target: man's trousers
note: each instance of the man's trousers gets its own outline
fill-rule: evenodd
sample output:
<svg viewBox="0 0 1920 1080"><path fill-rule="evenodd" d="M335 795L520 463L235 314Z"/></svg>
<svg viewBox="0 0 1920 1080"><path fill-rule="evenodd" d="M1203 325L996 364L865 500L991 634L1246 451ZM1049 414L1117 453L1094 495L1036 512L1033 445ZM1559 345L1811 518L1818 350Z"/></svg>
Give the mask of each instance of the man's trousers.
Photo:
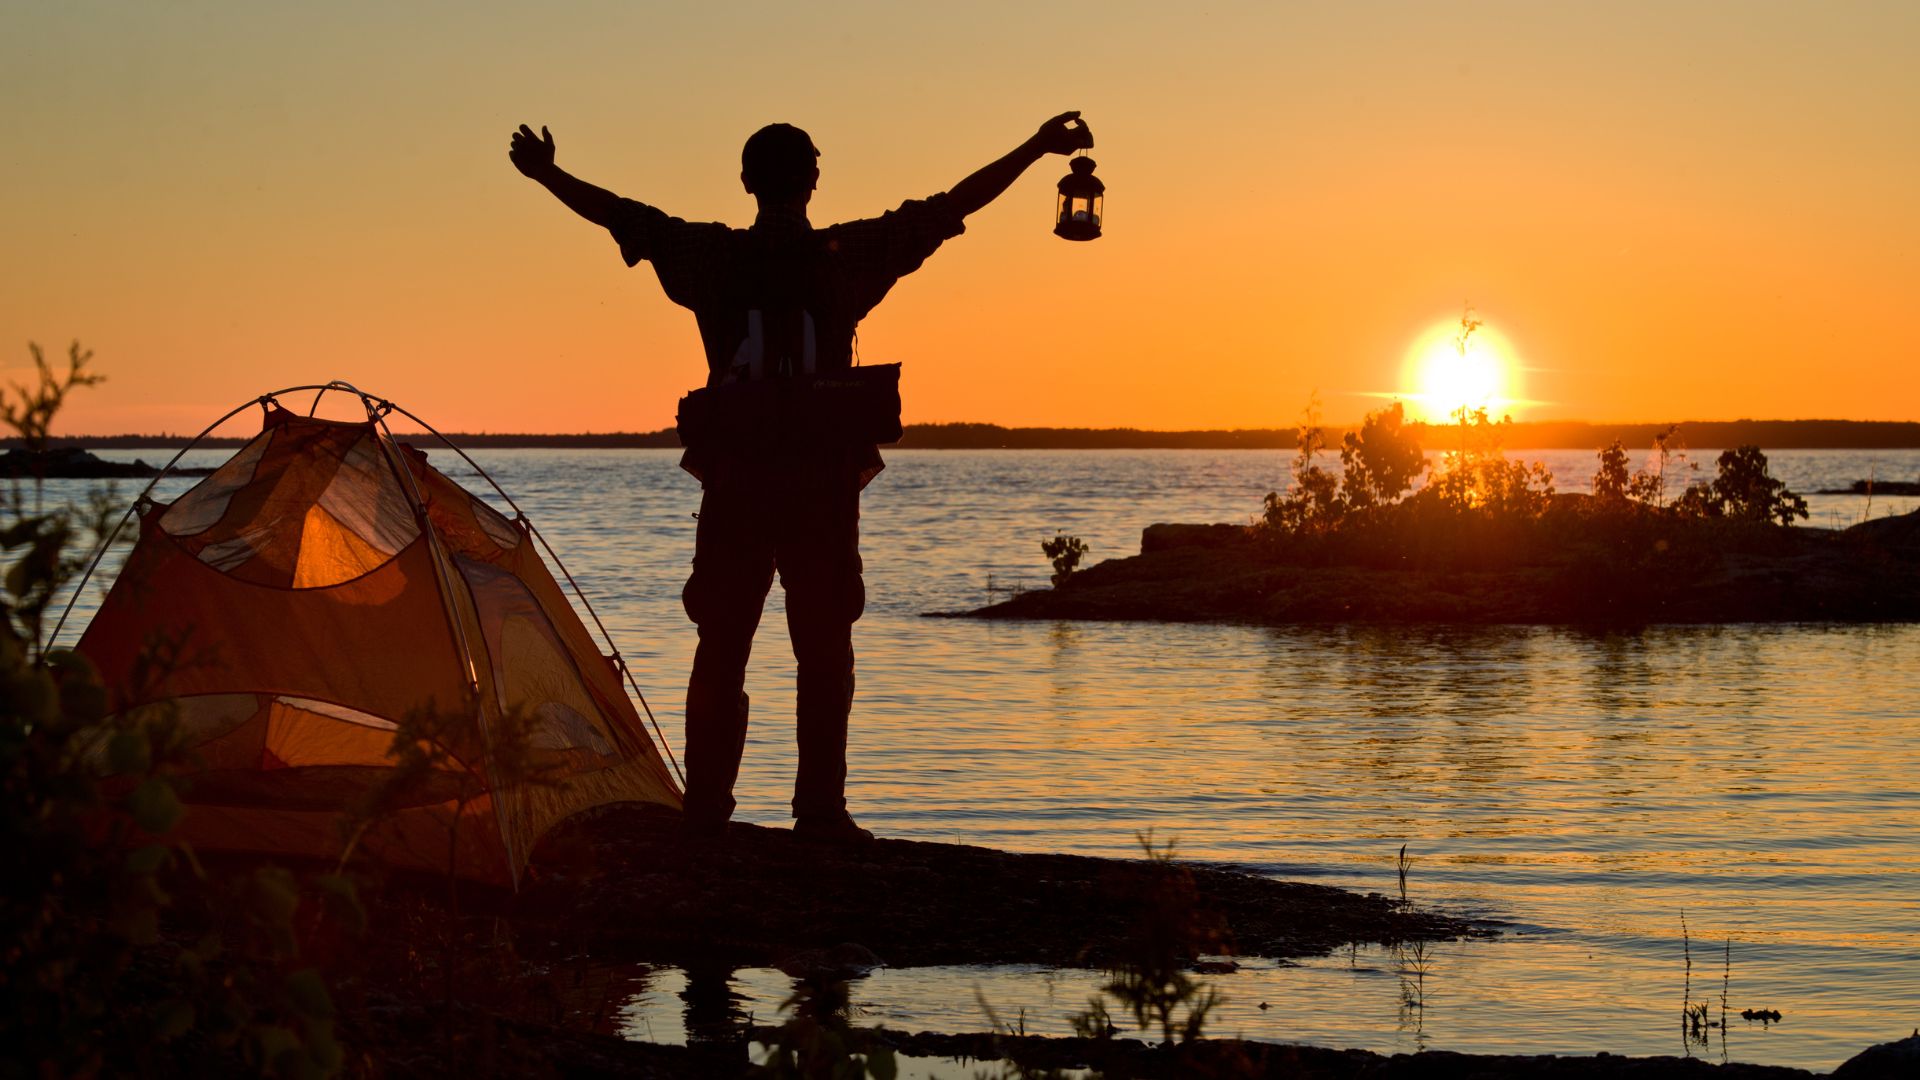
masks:
<svg viewBox="0 0 1920 1080"><path fill-rule="evenodd" d="M687 695L687 812L690 822L715 823L729 818L748 724L748 699L742 688L752 643L776 569L785 592L789 632L798 668L797 732L798 766L792 805L794 817L831 818L845 814L846 737L855 678L850 629L865 608L862 563L858 552L859 476L837 461L829 464L798 455L779 461L739 464L706 470L692 574L683 593L683 602L700 635Z"/></svg>

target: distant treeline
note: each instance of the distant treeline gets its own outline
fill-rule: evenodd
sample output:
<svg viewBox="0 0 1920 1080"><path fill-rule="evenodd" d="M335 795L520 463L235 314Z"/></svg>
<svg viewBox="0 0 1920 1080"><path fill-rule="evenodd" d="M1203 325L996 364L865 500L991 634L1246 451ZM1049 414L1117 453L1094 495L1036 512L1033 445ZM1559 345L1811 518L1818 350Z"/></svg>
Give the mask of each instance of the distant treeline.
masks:
<svg viewBox="0 0 1920 1080"><path fill-rule="evenodd" d="M680 444L673 428L654 432L630 432L562 434L447 433L448 440L463 448L558 448L581 449L636 448L678 448ZM48 441L52 447L79 447L89 449L167 449L183 447L191 440L189 436L170 434L147 435L128 434L105 436L56 436ZM201 439L197 445L204 447L238 447L254 437L250 434L243 436L214 436ZM439 441L433 435L395 431L395 437L401 441L416 442L429 449ZM11 446L15 440L8 440L2 445Z"/></svg>
<svg viewBox="0 0 1920 1080"><path fill-rule="evenodd" d="M1149 431L1127 428L1010 428L989 424L957 423L907 426L900 446L933 449L1293 449L1297 439L1296 428L1170 431ZM1681 421L1678 434L1688 447L1721 448L1752 444L1771 449L1920 449L1920 422L1818 420ZM1667 425L1658 423L1514 422L1504 435L1510 449L1598 449L1618 439L1629 449L1648 449ZM1409 424L1423 446L1443 450L1459 430L1453 425ZM1341 430L1329 429L1329 443L1338 446Z"/></svg>
<svg viewBox="0 0 1920 1080"><path fill-rule="evenodd" d="M1169 431L1114 428L1007 427L981 423L908 424L899 446L925 449L1293 449L1296 428ZM1920 422L1821 420L1680 421L1679 436L1689 448L1718 448L1753 444L1767 449L1920 449ZM1504 438L1508 449L1596 449L1619 439L1628 449L1647 449L1666 425L1657 423L1515 422ZM455 444L470 448L675 448L680 445L673 428L650 432L582 434L449 434ZM185 435L66 436L52 440L54 445L104 449L168 448L186 445ZM1451 425L1412 424L1422 445L1443 449L1456 429ZM246 440L238 436L203 439L204 446L237 446ZM432 436L399 436L431 444ZM1330 430L1331 442L1337 445L1340 432Z"/></svg>

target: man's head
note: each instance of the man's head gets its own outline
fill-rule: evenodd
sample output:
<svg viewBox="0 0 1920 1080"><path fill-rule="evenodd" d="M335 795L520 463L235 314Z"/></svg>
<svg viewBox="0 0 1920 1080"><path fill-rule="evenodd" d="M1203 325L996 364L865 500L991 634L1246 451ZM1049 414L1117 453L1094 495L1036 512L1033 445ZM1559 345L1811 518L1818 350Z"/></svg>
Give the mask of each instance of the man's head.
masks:
<svg viewBox="0 0 1920 1080"><path fill-rule="evenodd" d="M741 180L744 186L763 206L795 203L804 207L818 180L818 151L805 131L790 124L776 123L761 128L748 139L743 148Z"/></svg>

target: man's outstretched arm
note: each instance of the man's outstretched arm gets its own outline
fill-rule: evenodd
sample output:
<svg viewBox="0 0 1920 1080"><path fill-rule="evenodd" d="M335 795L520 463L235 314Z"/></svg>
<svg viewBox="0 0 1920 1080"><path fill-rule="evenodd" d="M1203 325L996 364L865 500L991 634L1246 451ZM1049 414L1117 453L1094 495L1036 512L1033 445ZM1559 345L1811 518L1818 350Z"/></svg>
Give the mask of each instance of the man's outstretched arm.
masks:
<svg viewBox="0 0 1920 1080"><path fill-rule="evenodd" d="M1047 154L1068 154L1094 145L1090 130L1080 118L1079 111L1069 111L1049 120L1032 136L1007 154L963 179L948 192L948 198L963 217L981 209L1000 195L1031 165Z"/></svg>
<svg viewBox="0 0 1920 1080"><path fill-rule="evenodd" d="M544 125L538 136L524 124L512 135L509 158L521 173L540 183L575 213L601 227L611 227L621 200L619 196L570 175L555 164L555 144Z"/></svg>

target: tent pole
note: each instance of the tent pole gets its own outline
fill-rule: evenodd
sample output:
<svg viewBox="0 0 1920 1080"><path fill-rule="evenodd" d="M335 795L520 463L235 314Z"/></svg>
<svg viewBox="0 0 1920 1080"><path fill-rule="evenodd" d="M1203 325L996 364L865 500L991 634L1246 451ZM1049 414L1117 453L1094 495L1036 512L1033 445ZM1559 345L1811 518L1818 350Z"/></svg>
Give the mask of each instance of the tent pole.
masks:
<svg viewBox="0 0 1920 1080"><path fill-rule="evenodd" d="M466 678L470 692L478 694L479 684L470 641L452 605L450 586L443 578L442 563L446 561L445 553L426 513L424 501L410 471L394 460L391 446L395 441L390 428L384 420L385 410L398 409L391 401L375 398L345 380L333 380L322 386L305 386L294 389L317 389L310 417L326 391L352 394L360 400L370 423L378 427L386 441L382 445L383 455L410 497L419 525L438 557L435 563L436 578L440 583L445 614L459 642L463 659L467 666Z"/></svg>
<svg viewBox="0 0 1920 1080"><path fill-rule="evenodd" d="M465 676L470 692L477 696L480 688L471 643L454 607L450 582L445 579L445 570L442 564L450 561L433 527L422 497L410 470L394 458L392 433L379 410L366 395L360 394L370 421L378 427L385 440L382 449L390 467L404 484L420 526L436 556L435 563L436 578L440 584L444 608L450 625L455 632L467 670Z"/></svg>
<svg viewBox="0 0 1920 1080"><path fill-rule="evenodd" d="M247 401L229 411L192 438L167 462L134 500L115 527L98 546L87 568L79 580L46 642L46 649L52 647L84 588L125 525L139 505L172 470L185 454L215 430L250 406L259 405L264 409L281 395L317 389L322 394L330 389L338 391L351 385L337 381L326 384L304 384L286 387L265 393ZM317 394L315 401L316 409L319 398Z"/></svg>
<svg viewBox="0 0 1920 1080"><path fill-rule="evenodd" d="M139 505L145 501L160 481L168 475L186 453L212 432L250 406L257 404L264 408L279 394L314 388L308 386L288 388L259 396L232 409L187 442L150 481L129 506L111 532L101 541L87 567L77 583L52 631L48 637L44 648L51 649L83 590L118 536Z"/></svg>
<svg viewBox="0 0 1920 1080"><path fill-rule="evenodd" d="M392 403L382 399L378 401L348 384L339 384L359 396L371 422L385 438L381 439L383 455L391 468L404 483L419 525L434 555L435 578L443 600L443 612L456 635L473 704L475 723L481 735L488 759L493 757L493 734L489 727L471 642L467 635L454 599L452 584L447 575L452 560L441 544L411 470L398 457L392 432L385 420L385 412L393 408ZM519 884L521 860L509 823L504 791L497 775L486 775L485 781L494 806L497 827L506 851L515 891ZM450 844L457 843L458 808L450 829Z"/></svg>
<svg viewBox="0 0 1920 1080"><path fill-rule="evenodd" d="M584 594L545 537L522 512L521 520L525 522L529 532L539 543L560 570L576 596L586 608L607 645L613 650L613 655L622 673L640 701L669 761L684 787L685 779L652 711L628 666L601 620Z"/></svg>
<svg viewBox="0 0 1920 1080"><path fill-rule="evenodd" d="M685 778L651 708L609 632L575 579L544 536L513 499L490 474L462 449L428 423L402 407L386 402L397 412L424 428L480 475L513 510L558 569L597 627L604 643L610 648L621 671L640 702L668 760L684 787Z"/></svg>

